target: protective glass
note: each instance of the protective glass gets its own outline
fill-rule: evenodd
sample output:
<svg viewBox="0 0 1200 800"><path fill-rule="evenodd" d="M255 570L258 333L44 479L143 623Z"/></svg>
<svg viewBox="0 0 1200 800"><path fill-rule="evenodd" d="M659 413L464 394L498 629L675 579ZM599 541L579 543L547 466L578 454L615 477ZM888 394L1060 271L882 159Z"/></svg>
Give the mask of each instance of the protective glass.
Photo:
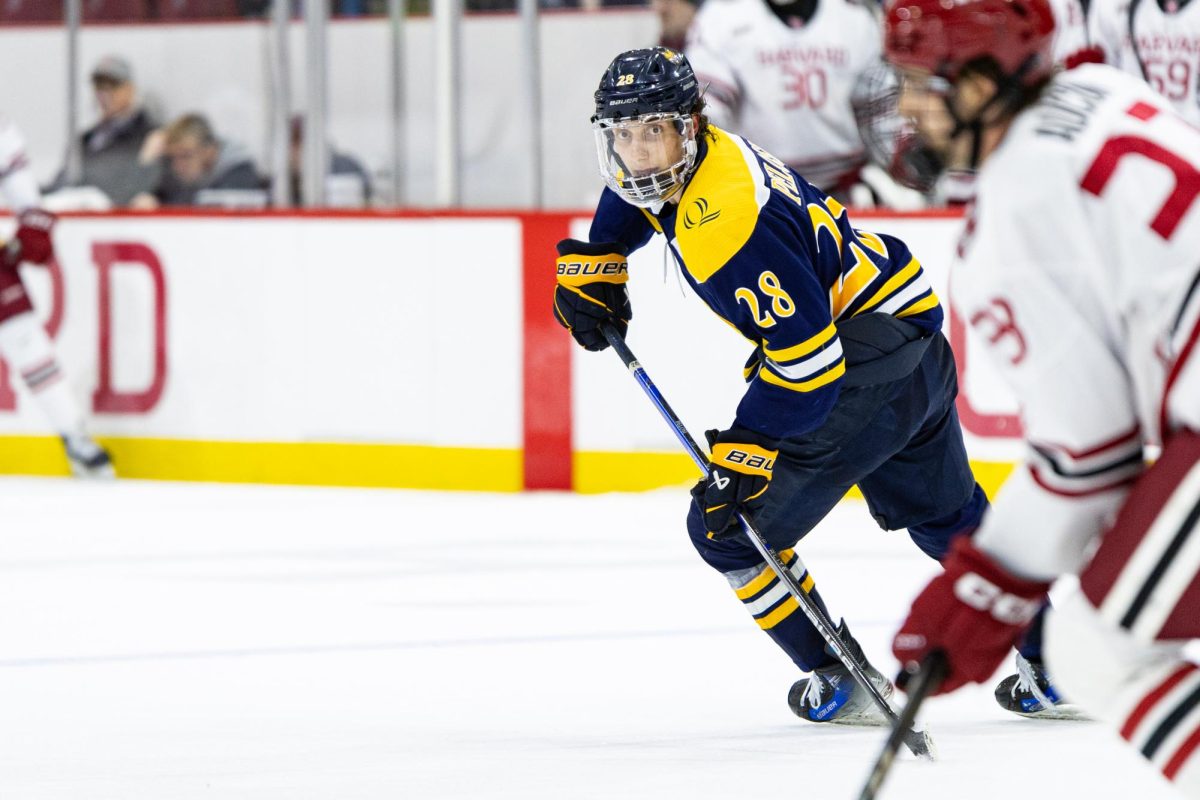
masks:
<svg viewBox="0 0 1200 800"><path fill-rule="evenodd" d="M638 207L649 207L667 200L685 184L695 165L697 150L695 123L690 115L671 113L648 115L626 120L596 120L593 125L600 171L608 186L625 200Z"/></svg>

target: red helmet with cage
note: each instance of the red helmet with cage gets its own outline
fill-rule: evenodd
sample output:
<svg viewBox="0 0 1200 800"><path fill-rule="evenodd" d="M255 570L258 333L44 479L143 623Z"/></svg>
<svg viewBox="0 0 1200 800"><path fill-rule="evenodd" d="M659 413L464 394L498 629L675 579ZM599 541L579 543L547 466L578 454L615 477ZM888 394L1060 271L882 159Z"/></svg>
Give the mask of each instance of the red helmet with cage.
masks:
<svg viewBox="0 0 1200 800"><path fill-rule="evenodd" d="M919 69L954 82L965 65L990 57L1005 75L1016 79L1021 85L1030 85L1049 75L1053 67L1052 47L1055 22L1048 0L889 0L886 7L884 46L887 60L898 66Z"/></svg>

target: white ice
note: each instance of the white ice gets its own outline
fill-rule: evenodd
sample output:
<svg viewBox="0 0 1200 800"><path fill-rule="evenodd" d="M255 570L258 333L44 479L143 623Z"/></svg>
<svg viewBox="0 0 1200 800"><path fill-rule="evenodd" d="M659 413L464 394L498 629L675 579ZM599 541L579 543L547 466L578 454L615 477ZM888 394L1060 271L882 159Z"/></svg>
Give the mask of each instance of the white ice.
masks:
<svg viewBox="0 0 1200 800"><path fill-rule="evenodd" d="M462 798L720 800L750 797L855 798L885 731L814 726L792 717L784 700L795 669L746 616L721 577L698 560L682 529L686 490L584 497L559 494L487 495L122 482L103 485L58 480L2 479L0 491L0 796L4 800L174 800L180 798L323 800ZM988 686L929 702L926 715L941 755L935 765L902 758L882 792L882 799L1171 798L1172 790L1101 724L1017 719L996 708ZM917 589L936 568L901 534L883 534L858 503L846 502L806 539L800 551L835 613L845 616L871 658L888 673L896 669L886 644Z"/></svg>

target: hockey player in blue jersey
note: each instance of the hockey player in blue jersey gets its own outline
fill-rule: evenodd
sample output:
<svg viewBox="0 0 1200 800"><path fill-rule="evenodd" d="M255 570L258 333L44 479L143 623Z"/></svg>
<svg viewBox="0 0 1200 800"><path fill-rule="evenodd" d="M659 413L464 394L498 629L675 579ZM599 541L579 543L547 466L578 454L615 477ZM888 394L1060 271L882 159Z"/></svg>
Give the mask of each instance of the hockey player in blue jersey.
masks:
<svg viewBox="0 0 1200 800"><path fill-rule="evenodd" d="M816 722L874 724L883 719L742 532L735 516L747 510L811 598L824 609L820 595L792 548L857 483L876 522L886 530L906 529L919 548L940 561L954 535L975 530L988 503L970 470L954 405L958 382L949 344L940 332L944 313L921 265L900 239L854 228L846 210L768 152L706 122L699 85L686 59L676 51L657 48L624 52L610 64L599 85L593 126L602 173L607 183L586 241L560 242L554 309L557 320L589 351L608 347L598 325L607 320L624 332L631 318L626 257L660 232L694 292L756 347L746 367L747 390L728 429L713 434L710 473L696 485L686 524L702 560L722 573L754 619L807 676L792 685L787 702L799 717ZM892 684L869 664L866 672L886 696ZM852 650L862 652L843 622L839 628Z"/></svg>

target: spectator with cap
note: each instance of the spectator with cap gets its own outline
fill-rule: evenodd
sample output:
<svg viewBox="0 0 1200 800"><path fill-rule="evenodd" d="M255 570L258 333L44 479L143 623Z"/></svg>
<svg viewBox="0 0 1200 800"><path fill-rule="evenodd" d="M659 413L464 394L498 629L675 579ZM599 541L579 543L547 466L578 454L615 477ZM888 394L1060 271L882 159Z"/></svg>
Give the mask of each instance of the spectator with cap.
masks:
<svg viewBox="0 0 1200 800"><path fill-rule="evenodd" d="M69 183L65 166L46 191L54 191L70 185L95 187L105 194L115 206L127 205L134 196L151 188L158 182L161 168L151 153L153 134L158 124L140 103L129 62L120 56L109 55L99 60L91 72L91 80L101 118L81 135L82 174L79 181Z"/></svg>
<svg viewBox="0 0 1200 800"><path fill-rule="evenodd" d="M156 186L134 198L131 206L141 209L152 209L163 206L209 205L263 207L266 201L265 185L247 149L236 143L218 138L210 122L202 114L190 113L178 118L167 127L162 138L162 177Z"/></svg>

